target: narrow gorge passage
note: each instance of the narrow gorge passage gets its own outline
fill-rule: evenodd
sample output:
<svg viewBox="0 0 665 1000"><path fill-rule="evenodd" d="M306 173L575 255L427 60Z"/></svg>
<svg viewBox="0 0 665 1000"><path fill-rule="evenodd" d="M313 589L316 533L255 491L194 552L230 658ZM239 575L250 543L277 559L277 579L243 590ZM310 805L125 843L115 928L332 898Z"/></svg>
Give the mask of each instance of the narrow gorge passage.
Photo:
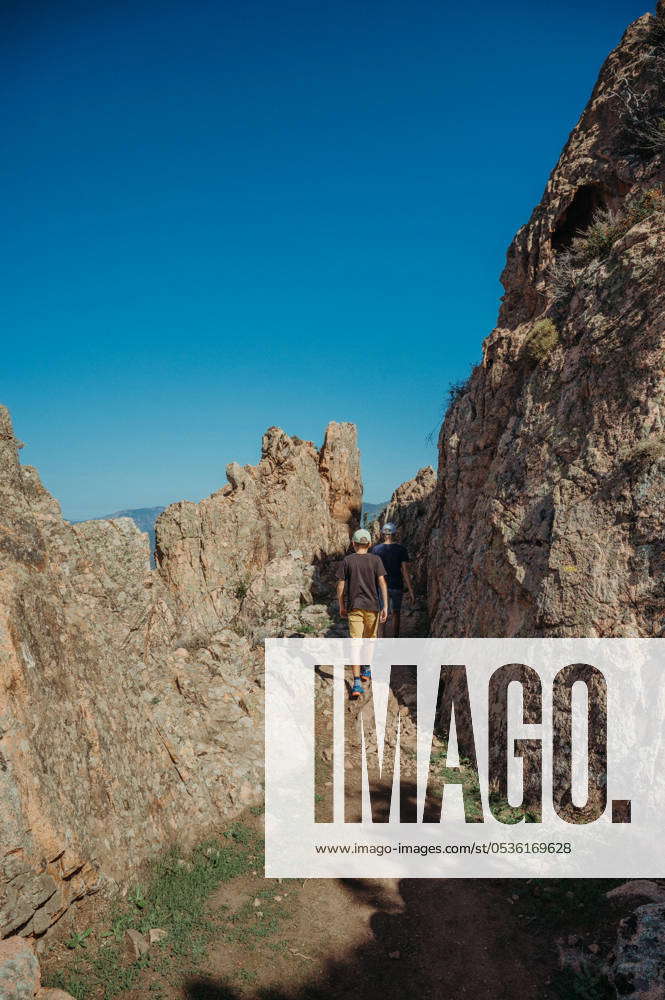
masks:
<svg viewBox="0 0 665 1000"><path fill-rule="evenodd" d="M609 947L616 927L616 913L604 898L604 885L560 880L552 893L529 880L467 879L346 879L268 880L252 877L223 886L210 903L238 913L259 899L258 911L264 907L260 893L268 886L289 914L281 926L279 950L268 938L247 948L230 946L225 938L212 944L206 973L185 982L177 1000L320 1000L345 997L369 1000L379 995L389 1000L413 996L428 1000L455 1000L466 997L476 1000L556 1000L566 995L559 968L560 940L574 939L582 954L585 942ZM423 635L423 607L406 608L403 623L405 637ZM347 711L351 720L362 710L362 703L348 702ZM398 699L403 700L403 679L396 675L394 687ZM378 785L375 791L389 803L389 787ZM559 914L558 922L548 924L553 909ZM343 626L333 626L333 634L342 634Z"/></svg>
<svg viewBox="0 0 665 1000"><path fill-rule="evenodd" d="M545 1000L547 983L556 966L556 951L549 962L541 943L524 934L523 922L516 916L510 881L418 879L313 879L284 883L291 916L284 924L283 950L277 954L267 945L247 950L231 948L225 939L212 946L209 959L210 973L184 985L185 1000L222 1000L226 998L303 998L401 998L412 996L437 1000L460 997L494 1000L519 996L527 1000ZM223 886L211 903L239 911L272 881L252 878ZM403 630L404 637L422 635L423 609L420 604L404 609ZM346 710L352 719L362 710L362 704L349 702ZM389 802L389 788L384 785L374 791ZM251 988L237 987L239 979L251 980ZM359 760L360 748L353 747L352 759ZM344 629L334 625L334 634L341 634Z"/></svg>

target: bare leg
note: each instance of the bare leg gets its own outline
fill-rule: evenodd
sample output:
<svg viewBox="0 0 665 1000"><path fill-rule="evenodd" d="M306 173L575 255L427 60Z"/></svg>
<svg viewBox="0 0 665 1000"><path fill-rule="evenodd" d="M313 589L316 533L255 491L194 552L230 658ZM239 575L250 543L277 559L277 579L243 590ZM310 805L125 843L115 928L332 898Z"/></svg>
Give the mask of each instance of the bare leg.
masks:
<svg viewBox="0 0 665 1000"><path fill-rule="evenodd" d="M357 620L358 612L351 610L348 615L349 635L351 640L352 655L360 655L362 651L360 640L362 635L357 635L358 625L360 624ZM353 676L354 680L360 678L360 665L356 664L351 666ZM364 623L362 627L364 633Z"/></svg>

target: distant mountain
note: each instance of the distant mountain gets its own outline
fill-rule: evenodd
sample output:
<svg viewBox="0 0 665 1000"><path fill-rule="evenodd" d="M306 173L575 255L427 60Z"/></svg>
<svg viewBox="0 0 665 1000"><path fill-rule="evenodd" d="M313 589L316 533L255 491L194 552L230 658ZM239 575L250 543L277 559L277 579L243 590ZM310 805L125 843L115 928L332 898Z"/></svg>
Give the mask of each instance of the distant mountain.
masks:
<svg viewBox="0 0 665 1000"><path fill-rule="evenodd" d="M151 564L154 560L153 554L155 547L155 523L158 516L165 510L165 506L158 506L157 507L130 509L119 511L104 517L103 519L113 519L121 517L128 517L132 519L141 530L148 534L150 541Z"/></svg>
<svg viewBox="0 0 665 1000"><path fill-rule="evenodd" d="M159 515L165 510L165 506L155 506L157 507L129 509L118 511L109 515L105 515L100 519L113 519L123 517L128 517L135 521L140 530L144 531L149 534L154 532L155 521Z"/></svg>
<svg viewBox="0 0 665 1000"><path fill-rule="evenodd" d="M148 534L150 540L151 562L155 546L155 522L158 516L166 509L163 505L157 507L126 509L96 518L94 520L109 520L124 517L129 517L134 521L140 530ZM362 506L361 519L361 524L365 525L378 517L387 505L388 501L378 503L372 503L364 502Z"/></svg>

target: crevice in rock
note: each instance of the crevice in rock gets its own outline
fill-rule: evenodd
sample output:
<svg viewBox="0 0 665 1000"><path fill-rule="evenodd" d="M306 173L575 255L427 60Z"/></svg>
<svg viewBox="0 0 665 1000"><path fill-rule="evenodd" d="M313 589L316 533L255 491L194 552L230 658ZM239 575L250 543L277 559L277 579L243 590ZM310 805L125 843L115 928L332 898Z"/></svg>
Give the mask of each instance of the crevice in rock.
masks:
<svg viewBox="0 0 665 1000"><path fill-rule="evenodd" d="M85 862L81 862L80 864L75 867L72 871L61 875L62 881L67 882L72 880L74 876L80 873L85 866Z"/></svg>
<svg viewBox="0 0 665 1000"><path fill-rule="evenodd" d="M617 180L613 185L597 182L582 184L576 191L570 203L560 214L556 221L550 239L552 248L558 252L569 248L575 236L590 226L596 213L602 209L617 207L630 188L630 184Z"/></svg>

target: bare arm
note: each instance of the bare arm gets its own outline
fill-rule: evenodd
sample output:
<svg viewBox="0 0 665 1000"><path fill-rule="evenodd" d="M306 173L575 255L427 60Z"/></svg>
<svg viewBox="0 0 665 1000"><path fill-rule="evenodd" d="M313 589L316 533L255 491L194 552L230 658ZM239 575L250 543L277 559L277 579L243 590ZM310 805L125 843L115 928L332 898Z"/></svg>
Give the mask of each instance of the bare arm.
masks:
<svg viewBox="0 0 665 1000"><path fill-rule="evenodd" d="M342 579L337 581L336 589L340 615L342 617L346 617L347 613L345 605L344 595L345 589L345 581Z"/></svg>
<svg viewBox="0 0 665 1000"><path fill-rule="evenodd" d="M409 563L403 562L401 567L403 579L410 598L413 603L414 600L414 594L411 576L410 573Z"/></svg>
<svg viewBox="0 0 665 1000"><path fill-rule="evenodd" d="M379 583L383 604L380 614L380 622L384 624L387 619L388 599L388 594L386 580L386 576L382 574L379 578Z"/></svg>

